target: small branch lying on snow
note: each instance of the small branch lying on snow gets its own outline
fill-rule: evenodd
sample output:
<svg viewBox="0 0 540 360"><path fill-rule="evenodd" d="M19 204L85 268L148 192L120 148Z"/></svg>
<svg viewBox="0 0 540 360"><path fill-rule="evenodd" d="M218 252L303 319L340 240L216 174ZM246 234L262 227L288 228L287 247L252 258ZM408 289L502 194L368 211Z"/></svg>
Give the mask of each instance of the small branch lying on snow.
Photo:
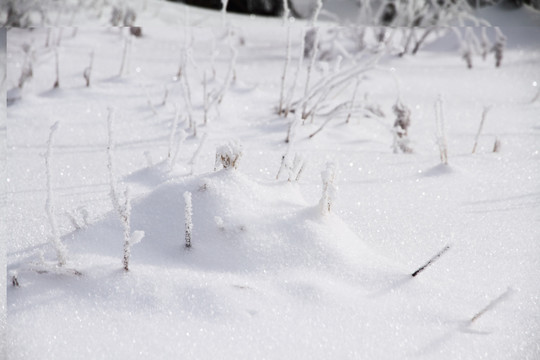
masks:
<svg viewBox="0 0 540 360"><path fill-rule="evenodd" d="M477 313L470 319L470 323L474 322L475 321L484 314L488 311L492 309L501 302L507 298L512 294L513 290L512 288L508 287L506 291L490 302L487 306Z"/></svg>
<svg viewBox="0 0 540 360"><path fill-rule="evenodd" d="M441 257L444 253L450 249L450 247L451 246L447 245L445 247L429 260L429 261L414 272L410 275L413 277L416 277L419 273L423 271Z"/></svg>

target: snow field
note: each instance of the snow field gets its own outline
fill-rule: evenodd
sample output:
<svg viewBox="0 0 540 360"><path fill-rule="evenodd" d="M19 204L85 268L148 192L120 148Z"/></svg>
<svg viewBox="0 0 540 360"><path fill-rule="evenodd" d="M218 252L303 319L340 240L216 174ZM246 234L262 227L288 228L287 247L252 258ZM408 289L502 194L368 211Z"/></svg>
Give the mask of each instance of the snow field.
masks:
<svg viewBox="0 0 540 360"><path fill-rule="evenodd" d="M540 82L538 38L508 48L502 69L475 58L475 68L469 71L456 54L429 47L415 57L385 57L379 65L387 70L369 72L358 88L359 98L380 106L385 116L355 116L346 124L346 115L333 118L314 138L307 138L327 119L317 118L297 127L295 139L288 145L284 141L290 120L276 115L285 53L286 28L274 24L258 26L255 20L227 15L235 22L236 78L206 126L202 126L202 73L211 68L212 44L216 42L216 78L207 83L210 89L220 89L229 68L231 56L219 14L193 8L189 13L191 21L208 27L183 27L184 8L175 4L151 2L148 12L143 14L143 38L133 40L128 73L119 78L124 39L120 29L80 27L74 37L65 28L60 50L60 88L54 90L54 52L44 47L47 29L8 31L8 87L16 84L23 61L22 44L30 42L36 52L33 78L23 89L21 99L8 108L7 175L8 272L17 271L20 287L8 286L8 357L18 359L207 358L498 359L538 357L540 332L538 210L539 103L530 103ZM128 184L133 192L131 230L144 230L145 237L131 248L130 272L122 271L123 230L117 213L112 211L107 174L107 107L115 107L113 159L120 192ZM176 103L185 115L183 88L176 80L186 33L193 37L192 60L187 67L194 117L199 123L196 137L187 129L188 121L180 117L175 142L181 129L188 131L172 171L166 161ZM45 154L50 125L60 120L53 150L52 178L59 228L68 250L67 268L79 271L82 276L53 268L55 251L47 240L50 230L44 209L46 194ZM396 88L390 71L398 78L402 101L410 108L412 122L409 133L414 154L392 154L392 128ZM318 206L322 190L321 173L329 162L337 163L337 195L329 215L322 215ZM298 183L275 178L287 147L309 159ZM240 140L243 153L238 168L214 171L216 148L233 139ZM435 138L435 99L442 93L450 165L441 165ZM184 192L192 193L193 217L192 248L184 248ZM473 323L467 321L511 286L511 295ZM75 213L82 206L89 212L88 225L76 230L66 212ZM451 249L415 279L409 275L449 243ZM471 154L483 107L491 105L476 153ZM300 24L294 24L290 78L298 55ZM95 51L92 87L86 88L82 73ZM189 163L206 133L207 138L194 165ZM495 136L502 140L501 152L492 153ZM166 87L169 92L167 104L161 105ZM353 84L339 96L349 98ZM442 47L453 48L449 38ZM306 82L302 71L298 85Z"/></svg>

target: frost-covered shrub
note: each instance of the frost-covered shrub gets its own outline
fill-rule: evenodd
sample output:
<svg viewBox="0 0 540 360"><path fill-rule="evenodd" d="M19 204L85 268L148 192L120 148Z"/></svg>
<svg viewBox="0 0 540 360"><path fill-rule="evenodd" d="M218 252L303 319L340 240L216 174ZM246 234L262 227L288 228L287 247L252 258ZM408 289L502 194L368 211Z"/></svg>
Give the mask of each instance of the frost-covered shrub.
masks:
<svg viewBox="0 0 540 360"><path fill-rule="evenodd" d="M393 107L394 114L396 115L396 119L393 128L394 140L393 147L394 153L398 153L400 151L404 153L410 153L414 150L409 146L408 129L410 125L410 110L402 103L399 100Z"/></svg>
<svg viewBox="0 0 540 360"><path fill-rule="evenodd" d="M221 168L226 169L237 169L240 159L243 154L243 152L241 144L235 141L230 141L228 144L220 146L216 150L215 168L214 169L215 171Z"/></svg>

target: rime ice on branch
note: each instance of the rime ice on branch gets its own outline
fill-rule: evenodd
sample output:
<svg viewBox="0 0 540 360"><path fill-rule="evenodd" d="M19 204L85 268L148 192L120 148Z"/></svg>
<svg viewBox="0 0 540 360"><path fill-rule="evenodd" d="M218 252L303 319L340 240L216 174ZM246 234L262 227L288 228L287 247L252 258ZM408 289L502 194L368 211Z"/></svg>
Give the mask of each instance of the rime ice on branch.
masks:
<svg viewBox="0 0 540 360"><path fill-rule="evenodd" d="M393 147L394 153L398 153L400 151L404 153L412 153L413 150L409 146L408 129L410 125L410 110L402 103L399 100L393 107L394 114L396 115L396 119L393 128L394 140Z"/></svg>

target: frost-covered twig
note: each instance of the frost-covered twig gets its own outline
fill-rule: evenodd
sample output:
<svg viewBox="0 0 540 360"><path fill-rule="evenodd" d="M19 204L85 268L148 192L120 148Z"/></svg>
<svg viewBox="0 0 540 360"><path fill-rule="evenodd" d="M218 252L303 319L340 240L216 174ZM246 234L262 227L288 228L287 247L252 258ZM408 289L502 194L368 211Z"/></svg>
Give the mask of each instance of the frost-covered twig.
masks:
<svg viewBox="0 0 540 360"><path fill-rule="evenodd" d="M306 113L307 104L308 104L309 87L312 70L314 66L318 50L319 33L317 28L312 28L305 36L309 38L313 37L310 62L307 69L307 74L306 81L304 89L304 97L302 102L303 104L302 115L302 119L306 119L308 115ZM306 43L311 43L310 41Z"/></svg>
<svg viewBox="0 0 540 360"><path fill-rule="evenodd" d="M346 119L346 123L349 123L352 115L352 113L354 106L358 88L360 83L360 80L357 76L355 86L352 94L352 98L350 104L349 111Z"/></svg>
<svg viewBox="0 0 540 360"><path fill-rule="evenodd" d="M164 85L164 94L163 99L161 105L161 106L165 106L167 102L169 93L169 89L168 89L167 85Z"/></svg>
<svg viewBox="0 0 540 360"><path fill-rule="evenodd" d="M122 224L124 237L123 265L124 271L129 271L129 263L131 251L131 246L139 242L144 236L144 231L135 231L131 234L131 199L129 187L126 187L124 194L124 200L121 204L116 184L116 180L114 174L113 151L114 150L113 131L112 127L114 118L114 111L109 108L108 123L108 144L107 149L108 167L108 171L110 187L110 193L109 193L113 207L119 215Z"/></svg>
<svg viewBox="0 0 540 360"><path fill-rule="evenodd" d="M57 122L51 126L49 137L47 143L47 150L45 154L46 175L47 183L47 196L45 208L51 228L51 234L49 239L55 248L59 267L65 265L67 260L67 250L64 244L61 242L57 224L54 212L54 200L51 182L51 165L50 165L52 154L52 147L54 135L58 128L60 122Z"/></svg>
<svg viewBox="0 0 540 360"><path fill-rule="evenodd" d="M208 133L205 133L202 138L199 144L190 161L189 160L189 165L191 165L191 175L193 175L196 164L199 157L202 149L208 137Z"/></svg>
<svg viewBox="0 0 540 360"><path fill-rule="evenodd" d="M286 80L287 73L290 61L291 55L291 27L289 22L287 29L287 42L285 62L281 78L280 97L279 103L278 114L281 115L284 109L284 92Z"/></svg>
<svg viewBox="0 0 540 360"><path fill-rule="evenodd" d="M319 202L319 209L323 215L330 213L332 205L336 195L337 189L334 183L335 179L336 171L336 163L327 163L325 171L321 172L321 176L323 184L322 194L321 198Z"/></svg>
<svg viewBox="0 0 540 360"><path fill-rule="evenodd" d="M192 206L192 196L191 192L187 191L183 194L185 205L185 247L190 249L191 245L193 225L192 218L193 213Z"/></svg>
<svg viewBox="0 0 540 360"><path fill-rule="evenodd" d="M396 119L393 128L394 141L393 145L394 153L398 153L400 151L404 153L412 153L413 149L409 146L408 129L410 125L410 111L408 107L404 105L401 101L398 101L393 107L394 114L396 115Z"/></svg>
<svg viewBox="0 0 540 360"><path fill-rule="evenodd" d="M83 76L86 82L86 86L89 87L90 87L91 81L91 77L93 66L94 52L93 50L90 54L90 59L89 66L84 69Z"/></svg>
<svg viewBox="0 0 540 360"><path fill-rule="evenodd" d="M489 111L491 107L487 106L483 109L481 121L476 135L475 138L475 142L472 151L473 155L475 153L478 143L479 138L484 125L487 114Z"/></svg>
<svg viewBox="0 0 540 360"><path fill-rule="evenodd" d="M171 171L172 169L176 163L178 155L179 155L181 146L186 138L187 136L187 134L182 128L179 133L176 145L176 149L170 163L170 167Z"/></svg>
<svg viewBox="0 0 540 360"><path fill-rule="evenodd" d="M229 47L231 52L231 59L229 64L229 68L224 82L222 87L217 97L217 101L220 105L224 97L225 93L229 88L236 70L235 70L238 53L237 49L233 47L231 43L229 43Z"/></svg>
<svg viewBox="0 0 540 360"><path fill-rule="evenodd" d="M493 50L495 53L496 64L495 62L496 67L500 67L500 66L502 62L504 49L506 44L506 36L504 36L499 27L495 27L496 36L496 40L494 45L493 46Z"/></svg>
<svg viewBox="0 0 540 360"><path fill-rule="evenodd" d="M332 117L328 117L326 121L314 132L308 136L309 139L313 138L316 135L323 130L328 123L333 119Z"/></svg>
<svg viewBox="0 0 540 360"><path fill-rule="evenodd" d="M127 63L128 63L129 52L131 45L131 36L129 35L125 37L124 38L124 45L122 57L121 66L119 72L119 76L121 77L128 73L128 67Z"/></svg>
<svg viewBox="0 0 540 360"><path fill-rule="evenodd" d="M302 67L304 56L304 51L305 31L306 30L302 29L301 34L301 41L299 49L300 53L298 59L294 79L289 89L288 95L287 97L285 110L284 117L287 117L291 109L291 105L294 95L298 81L298 77Z"/></svg>
<svg viewBox="0 0 540 360"><path fill-rule="evenodd" d="M307 164L306 160L303 156L299 154L295 154L295 156L291 165L290 165L288 169L289 173L288 180L290 182L298 182Z"/></svg>
<svg viewBox="0 0 540 360"><path fill-rule="evenodd" d="M27 80L32 78L33 76L33 68L32 61L33 53L31 49L31 45L25 44L23 46L23 50L25 54L24 62L21 70L21 74L18 82L18 86L21 90L22 89Z"/></svg>
<svg viewBox="0 0 540 360"><path fill-rule="evenodd" d="M443 110L443 102L442 97L440 94L435 103L436 127L436 132L437 142L439 149L441 163L447 165L448 163L448 157L447 144L445 132L445 128Z"/></svg>
<svg viewBox="0 0 540 360"><path fill-rule="evenodd" d="M59 81L59 67L60 69L59 60L59 54L58 47L55 47L55 69L56 77L55 82L53 86L53 88L58 88L60 84Z"/></svg>
<svg viewBox="0 0 540 360"><path fill-rule="evenodd" d="M171 163L173 155L172 151L174 138L176 131L180 112L179 107L178 105L175 105L175 114L171 125L171 129L169 137L168 148L168 152L167 159L169 163L170 166L172 164Z"/></svg>

